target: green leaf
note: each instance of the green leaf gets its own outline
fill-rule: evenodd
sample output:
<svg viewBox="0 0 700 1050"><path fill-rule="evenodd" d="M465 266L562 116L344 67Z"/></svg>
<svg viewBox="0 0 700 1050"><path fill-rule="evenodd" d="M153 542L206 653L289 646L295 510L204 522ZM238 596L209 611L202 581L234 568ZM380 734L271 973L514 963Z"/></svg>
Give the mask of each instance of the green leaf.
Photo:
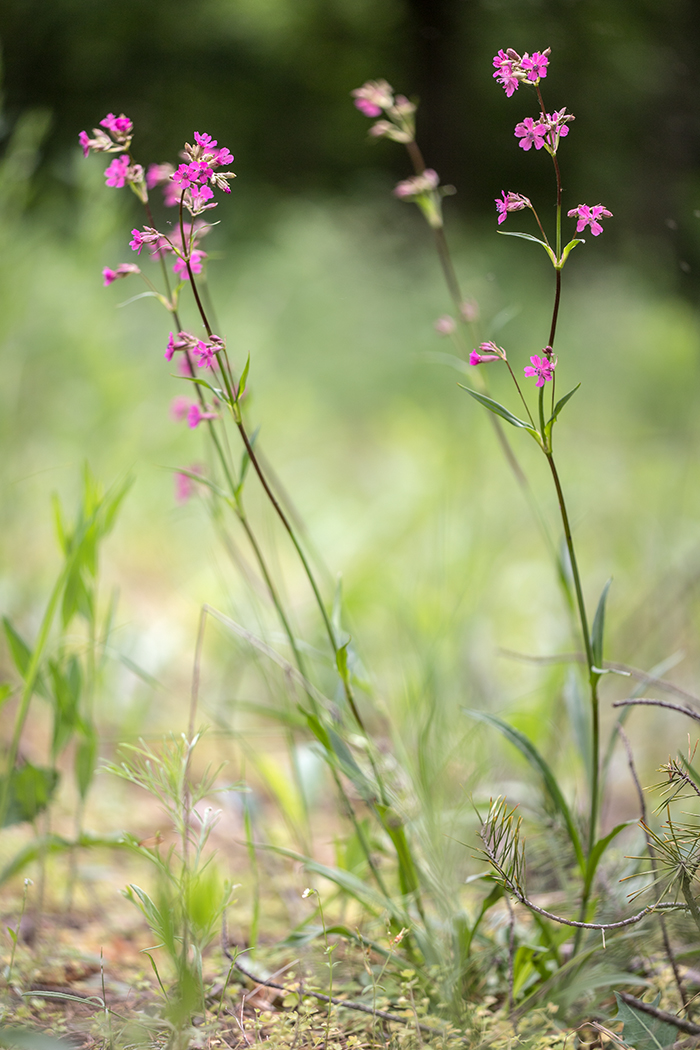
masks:
<svg viewBox="0 0 700 1050"><path fill-rule="evenodd" d="M572 249L579 244L585 243L585 239L574 238L564 247L558 268L561 269L565 263Z"/></svg>
<svg viewBox="0 0 700 1050"><path fill-rule="evenodd" d="M65 629L76 613L80 613L90 623L94 610L92 596L85 583L82 571L84 567L82 563L85 559L81 559L80 555L88 555L89 561L93 561L94 553L88 550L87 544L81 544L77 552L78 556L68 576L65 586L62 604L62 624ZM85 567L90 568L89 564Z"/></svg>
<svg viewBox="0 0 700 1050"><path fill-rule="evenodd" d="M545 789L564 820L582 875L585 875L586 864L579 834L567 804L552 771L535 747L521 732L499 718L486 712L464 709L467 716L497 728L521 753L535 770L541 775Z"/></svg>
<svg viewBox="0 0 700 1050"><path fill-rule="evenodd" d="M609 578L605 585L598 603L591 631L591 644L593 661L596 668L602 668L604 633L605 609L608 592L612 582L612 578Z"/></svg>
<svg viewBox="0 0 700 1050"><path fill-rule="evenodd" d="M75 655L71 655L64 670L56 661L49 660L49 669L55 707L52 746L51 755L55 758L69 743L77 724L82 682L82 676L79 663Z"/></svg>
<svg viewBox="0 0 700 1050"><path fill-rule="evenodd" d="M545 430L548 439L552 429L552 428L564 406L579 388L581 384L579 382L573 389L558 401L551 416L546 425Z"/></svg>
<svg viewBox="0 0 700 1050"><path fill-rule="evenodd" d="M478 392L462 384L457 384L463 389L471 395L476 400L492 412L502 418L516 427L525 429L531 434L536 435L537 433L531 425L515 416L507 409L499 403L485 395Z"/></svg>
<svg viewBox="0 0 700 1050"><path fill-rule="evenodd" d="M638 1050L664 1050L672 1045L678 1037L678 1029L673 1025L647 1014L628 1005L616 991L615 995L618 1007L617 1019L624 1021L623 1032L623 1038L626 1043ZM659 992L651 1005L657 1007L660 1000Z"/></svg>
<svg viewBox="0 0 700 1050"><path fill-rule="evenodd" d="M3 624L7 642L13 662L20 676L24 679L32 657L32 652L7 618L3 616ZM34 684L34 691L46 699L49 695L42 677L37 674Z"/></svg>
<svg viewBox="0 0 700 1050"><path fill-rule="evenodd" d="M12 771L10 778L7 809L1 826L5 827L14 824L33 821L39 813L45 809L55 792L59 779L59 773L54 769L38 767L28 762ZM1 777L0 785L7 779Z"/></svg>
<svg viewBox="0 0 700 1050"><path fill-rule="evenodd" d="M247 360L241 375L236 396L236 402L240 401L245 391L250 365L250 354L248 354Z"/></svg>
<svg viewBox="0 0 700 1050"><path fill-rule="evenodd" d="M605 850L610 843L618 834L631 825L635 825L639 822L635 820L630 820L621 823L614 827L608 834L597 841L594 846L588 858L588 862L585 880L583 895L587 896L595 874L599 862Z"/></svg>
<svg viewBox="0 0 700 1050"><path fill-rule="evenodd" d="M500 235L514 237L530 241L541 245L548 255L554 266L557 267L557 259L555 254L551 248L542 240L532 235L520 232L499 230L496 232Z"/></svg>
<svg viewBox="0 0 700 1050"><path fill-rule="evenodd" d="M219 388L214 387L207 381L198 377L184 376L183 378L190 382L208 389L219 400L228 404L230 404L227 394Z"/></svg>
<svg viewBox="0 0 700 1050"><path fill-rule="evenodd" d="M342 680L347 683L348 679L348 655L347 648L349 644L349 638L348 641L338 648L336 652L336 662L337 668Z"/></svg>
<svg viewBox="0 0 700 1050"><path fill-rule="evenodd" d="M5 701L12 695L13 691L12 686L8 683L2 683L0 686L0 709Z"/></svg>

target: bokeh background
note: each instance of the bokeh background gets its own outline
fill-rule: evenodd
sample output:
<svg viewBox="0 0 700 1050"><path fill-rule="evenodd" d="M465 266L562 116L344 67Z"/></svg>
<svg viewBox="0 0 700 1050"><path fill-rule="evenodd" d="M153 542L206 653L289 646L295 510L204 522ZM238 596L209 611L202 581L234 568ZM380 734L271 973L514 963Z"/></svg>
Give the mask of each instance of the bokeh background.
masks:
<svg viewBox="0 0 700 1050"><path fill-rule="evenodd" d="M493 201L504 187L528 194L551 223L553 194L550 159L518 150L512 127L534 109L523 90L509 100L492 79L491 57L501 47L553 50L545 98L577 116L561 152L566 205L603 202L614 214L602 236L577 249L567 265L559 335L561 383L583 382L560 428L559 449L591 605L611 574L608 657L647 667L673 656L677 682L697 688L700 540L698 275L700 271L700 24L693 0L151 0L4 0L0 10L2 105L0 180L0 607L31 637L57 564L49 496L75 501L83 459L105 483L131 472L136 481L105 555L106 584L121 591L116 646L159 684L116 671L104 715L106 736L160 731L182 720L200 603L207 600L276 640L268 609L244 587L200 500L174 503L171 468L205 458L202 435L171 422L167 406L180 389L163 360L169 318L150 298L124 304L141 289L123 282L104 290L100 269L130 260L129 230L142 221L134 196L104 187L102 158L83 159L76 138L109 111L128 113L137 125L133 151L142 162L173 160L194 130L208 131L234 152L237 179L207 243L209 291L238 367L252 354L250 416L267 456L327 567L327 594L342 571L349 625L374 688L367 705L392 714L393 746L411 762L413 741L434 733L435 785L449 755L459 754L459 791L478 773L488 786L513 773L512 755L496 758L459 712L465 702L507 714L562 758L568 739L565 672L507 660L502 648L540 655L572 648L569 629L546 548L496 446L488 421L457 387L452 345L435 334L433 320L450 308L428 232L416 209L392 199L391 188L410 169L400 145L371 141L348 93L368 78L382 77L419 102L418 134L428 161L458 192L445 203L448 233L464 294L478 301L483 337L498 339L521 366L546 341L553 275L535 246L497 237ZM219 723L261 687L237 672L244 655L223 632L215 633L205 670L204 711ZM312 605L278 532L250 492L266 542L279 560L301 634L320 642ZM648 771L665 756L644 742L684 739L685 725L646 711L634 725ZM555 533L556 507L537 456L515 433L513 442ZM626 689L613 682L608 700Z"/></svg>

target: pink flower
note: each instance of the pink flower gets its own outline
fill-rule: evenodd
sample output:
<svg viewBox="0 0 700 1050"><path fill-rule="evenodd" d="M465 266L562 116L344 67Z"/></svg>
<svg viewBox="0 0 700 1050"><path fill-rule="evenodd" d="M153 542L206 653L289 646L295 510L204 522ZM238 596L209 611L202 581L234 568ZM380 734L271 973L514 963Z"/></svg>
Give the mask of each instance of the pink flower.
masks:
<svg viewBox="0 0 700 1050"><path fill-rule="evenodd" d="M520 68L520 56L512 48L505 51L501 48L492 61L497 70L492 75L500 85L504 87L507 97L511 97L518 88L524 76Z"/></svg>
<svg viewBox="0 0 700 1050"><path fill-rule="evenodd" d="M165 353L165 359L170 362L176 351L187 351L192 349L198 345L199 341L197 337L186 331L179 331L176 337L171 331ZM189 368L186 374L190 374Z"/></svg>
<svg viewBox="0 0 700 1050"><path fill-rule="evenodd" d="M434 322L434 329L438 334L446 336L453 334L456 329L456 322L450 315L443 315Z"/></svg>
<svg viewBox="0 0 700 1050"><path fill-rule="evenodd" d="M214 195L213 191L208 185L194 186L190 186L189 197L192 203L195 207L199 207L204 201L211 200ZM230 192L227 186L226 192Z"/></svg>
<svg viewBox="0 0 700 1050"><path fill-rule="evenodd" d="M202 420L207 420L217 419L216 413L202 412L197 404L192 404L187 412L187 418L188 426L192 429L196 428Z"/></svg>
<svg viewBox="0 0 700 1050"><path fill-rule="evenodd" d="M496 68L496 72L492 75L495 77L499 76L504 67L507 67L509 71L512 67L512 61L508 54L503 49L499 49L498 54L494 56L492 64Z"/></svg>
<svg viewBox="0 0 700 1050"><path fill-rule="evenodd" d="M529 82L535 82L547 76L548 56L547 58L548 49L544 53L534 52L531 58L526 52L520 63L522 69L526 71Z"/></svg>
<svg viewBox="0 0 700 1050"><path fill-rule="evenodd" d="M491 361L505 359L505 352L502 348L498 348L495 343L490 341L480 344L479 348L483 353L479 353L476 349L470 353L469 363L473 366Z"/></svg>
<svg viewBox="0 0 700 1050"><path fill-rule="evenodd" d="M536 386L541 387L547 382L553 380L553 373L555 366L555 362L549 360L545 357L541 358L536 355L530 357L531 365L524 368L524 373L526 377L532 377L537 376Z"/></svg>
<svg viewBox="0 0 700 1050"><path fill-rule="evenodd" d="M121 264L117 267L116 271L108 268L102 269L103 281L105 287L111 285L114 281L132 274L138 274L142 271L134 264Z"/></svg>
<svg viewBox="0 0 700 1050"><path fill-rule="evenodd" d="M79 138L80 144L83 150L84 157L87 158L90 151L91 140L85 131L80 131Z"/></svg>
<svg viewBox="0 0 700 1050"><path fill-rule="evenodd" d="M129 156L125 154L113 160L105 171L106 181L107 186L115 188L122 188L125 184L127 180L129 168Z"/></svg>
<svg viewBox="0 0 700 1050"><path fill-rule="evenodd" d="M180 421L187 417L188 412L192 404L189 399L183 396L178 396L171 401L170 412L171 418L175 421Z"/></svg>
<svg viewBox="0 0 700 1050"><path fill-rule="evenodd" d="M519 88L519 79L514 72L514 61L501 49L493 60L493 65L497 68L493 75L500 85L504 87L507 97L511 97L514 92Z"/></svg>
<svg viewBox="0 0 700 1050"><path fill-rule="evenodd" d="M590 207L584 204L567 212L569 217L576 217L578 220L576 230L577 233L581 233L589 225L593 236L598 236L603 232L603 228L601 224L598 220L604 217L612 217L612 213L601 205Z"/></svg>
<svg viewBox="0 0 700 1050"><path fill-rule="evenodd" d="M532 145L538 150L543 147L548 129L546 124L541 123L535 124L534 119L528 117L516 125L514 135L520 139L519 146L528 152Z"/></svg>
<svg viewBox="0 0 700 1050"><path fill-rule="evenodd" d="M197 363L199 367L213 368L215 361L215 355L222 349L224 344L218 338L207 343L203 341L199 340L193 348L194 355L198 358Z"/></svg>
<svg viewBox="0 0 700 1050"><path fill-rule="evenodd" d="M216 155L216 159L209 162L218 166L224 166L233 163L234 157L226 147L220 149Z"/></svg>
<svg viewBox="0 0 700 1050"><path fill-rule="evenodd" d="M529 199L519 194L502 191L502 195L501 199L495 199L498 216L498 225L502 224L505 220L509 212L518 211L531 206Z"/></svg>
<svg viewBox="0 0 700 1050"><path fill-rule="evenodd" d="M367 81L362 87L353 90L351 94L354 98L356 108L366 116L371 118L379 116L383 110L389 109L394 105L393 88L384 79L376 81Z"/></svg>
<svg viewBox="0 0 700 1050"><path fill-rule="evenodd" d="M380 116L382 112L381 108L365 98L357 98L353 101L355 106L364 116L371 118L375 118Z"/></svg>
<svg viewBox="0 0 700 1050"><path fill-rule="evenodd" d="M153 228L144 226L143 233L137 229L132 229L132 239L129 243L129 247L139 254L144 245L149 245L157 249L161 246L162 241L167 250L167 244L159 232Z"/></svg>
<svg viewBox="0 0 700 1050"><path fill-rule="evenodd" d="M195 249L191 252L190 265L193 274L197 275L201 273L203 268L202 260L206 257L207 253L201 250ZM177 258L173 266L173 271L179 280L189 280L189 275L186 260L182 258Z"/></svg>
<svg viewBox="0 0 700 1050"><path fill-rule="evenodd" d="M110 134L116 139L124 139L131 135L133 128L133 122L123 114L117 117L110 112L104 119L100 121L100 126L105 127Z"/></svg>
<svg viewBox="0 0 700 1050"><path fill-rule="evenodd" d="M195 132L194 134L195 142L205 150L212 150L218 145L217 140L213 140L211 136L207 133L202 134Z"/></svg>

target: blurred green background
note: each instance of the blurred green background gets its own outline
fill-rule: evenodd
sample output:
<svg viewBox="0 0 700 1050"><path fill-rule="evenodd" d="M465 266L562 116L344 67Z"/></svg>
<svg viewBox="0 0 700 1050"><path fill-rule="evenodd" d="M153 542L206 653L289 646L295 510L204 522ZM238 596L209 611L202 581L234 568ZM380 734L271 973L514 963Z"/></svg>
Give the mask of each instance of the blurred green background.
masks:
<svg viewBox="0 0 700 1050"><path fill-rule="evenodd" d="M616 217L567 264L558 343L562 387L583 383L560 427L559 448L590 604L612 573L608 657L646 666L678 653L677 679L692 687L697 678L698 571L700 567L697 277L700 258L698 51L700 29L691 0L440 0L105 0L4 0L0 14L3 67L3 156L0 180L0 549L0 607L32 635L56 561L49 502L51 490L73 500L83 459L107 482L130 471L137 479L109 548L105 576L121 588L118 645L166 687L155 694L133 678L118 679L108 720L137 729L171 726L173 706L184 702L200 602L209 601L274 635L271 619L239 581L199 500L176 506L170 468L204 459L203 435L170 422L167 405L180 388L163 359L169 320L152 299L121 305L141 288L125 282L103 289L100 269L130 260L129 230L142 221L134 196L104 187L102 158L82 159L76 137L111 109L136 121L135 154L143 162L173 160L194 129L210 132L233 151L238 178L207 243L210 292L237 366L252 354L250 420L328 567L327 594L342 571L352 632L375 687L375 702L396 712L396 742L407 754L438 710L442 732L456 750L475 732L458 711L467 702L511 713L554 749L566 723L562 673L507 661L500 648L544 654L572 647L548 554L481 413L457 386L458 374L441 358L455 349L433 331L434 319L449 308L429 234L416 209L392 200L391 187L409 168L400 145L367 142L367 121L352 107L349 92L367 78L383 76L421 102L417 128L427 159L459 192L446 203L448 234L465 294L479 302L483 337L498 339L520 368L546 339L553 281L544 252L495 235L493 199L504 187L529 194L551 218L551 164L546 156L517 150L512 127L533 109L524 91L509 100L492 79L491 57L499 47L553 48L545 98L577 115L561 153L567 206L602 201ZM313 607L277 530L251 494L269 549L276 549L300 631L319 642ZM207 675L209 713L233 701L237 653L222 636ZM535 451L515 432L511 438L555 533L555 504ZM637 722L641 742L651 727L686 728L646 712ZM459 759L465 777L480 764L473 747Z"/></svg>

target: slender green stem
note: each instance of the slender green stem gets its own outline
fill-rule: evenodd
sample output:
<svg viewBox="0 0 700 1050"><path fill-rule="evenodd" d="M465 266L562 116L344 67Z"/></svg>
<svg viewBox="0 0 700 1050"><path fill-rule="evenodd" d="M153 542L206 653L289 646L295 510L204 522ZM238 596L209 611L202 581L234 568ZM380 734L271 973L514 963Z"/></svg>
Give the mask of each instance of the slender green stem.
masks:
<svg viewBox="0 0 700 1050"><path fill-rule="evenodd" d="M271 488L251 443L243 420L238 412L235 422L252 465L271 504L287 533L297 553L315 597L334 656L338 666L340 651L332 624L329 617L312 569L294 529ZM360 729L366 734L366 730L355 701L353 690L347 673L342 673L338 667L347 702ZM190 282L200 316L209 337L212 332L197 286L188 255L186 261ZM229 373L230 367L226 356L226 365L220 368L232 407L237 400ZM183 232L183 206L181 200L180 209L180 225Z"/></svg>
<svg viewBox="0 0 700 1050"><path fill-rule="evenodd" d="M557 494L574 584L575 594L587 665L591 699L592 733L591 747L592 757L588 847L588 857L590 857L596 842L599 804L600 780L600 716L598 690L599 673L595 667L586 611L578 565L564 496L553 456L550 449L547 457ZM581 922L585 921L585 916L592 887L592 880L586 879L581 901ZM579 929L576 936L574 948L575 953L579 950L583 931Z"/></svg>

